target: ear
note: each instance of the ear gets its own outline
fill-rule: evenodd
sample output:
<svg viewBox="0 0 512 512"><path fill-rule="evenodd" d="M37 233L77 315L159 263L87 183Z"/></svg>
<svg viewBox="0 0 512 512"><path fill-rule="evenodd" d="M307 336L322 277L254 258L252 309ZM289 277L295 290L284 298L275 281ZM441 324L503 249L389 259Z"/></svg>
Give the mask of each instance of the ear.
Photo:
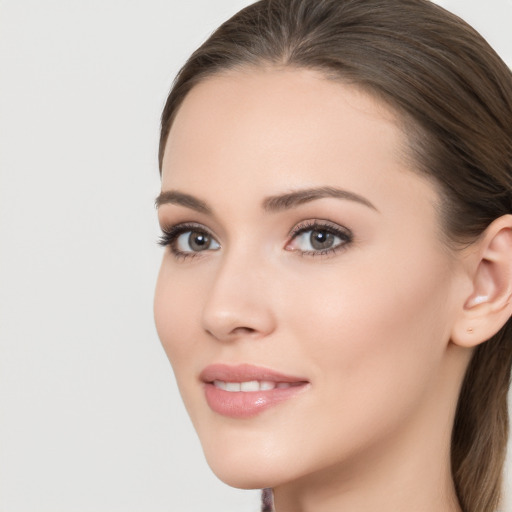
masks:
<svg viewBox="0 0 512 512"><path fill-rule="evenodd" d="M480 238L471 246L468 261L468 270L471 281L471 292L466 297L460 314L453 327L451 341L457 345L469 348L474 347L490 338L498 332L512 315L512 215L505 215L491 223Z"/></svg>

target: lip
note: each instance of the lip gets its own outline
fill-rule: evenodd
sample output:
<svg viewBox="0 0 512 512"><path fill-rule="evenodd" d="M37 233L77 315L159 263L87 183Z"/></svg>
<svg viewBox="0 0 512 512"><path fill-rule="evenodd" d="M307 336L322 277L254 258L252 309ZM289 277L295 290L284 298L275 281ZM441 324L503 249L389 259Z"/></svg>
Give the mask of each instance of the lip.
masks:
<svg viewBox="0 0 512 512"><path fill-rule="evenodd" d="M200 375L200 379L204 384L204 390L207 403L212 410L221 415L239 419L252 417L295 396L306 389L309 385L309 380L299 377L285 374L266 368L245 364L237 365L213 364L204 368ZM214 381L234 382L263 381L279 384L288 384L288 386L256 391L227 391L215 386Z"/></svg>

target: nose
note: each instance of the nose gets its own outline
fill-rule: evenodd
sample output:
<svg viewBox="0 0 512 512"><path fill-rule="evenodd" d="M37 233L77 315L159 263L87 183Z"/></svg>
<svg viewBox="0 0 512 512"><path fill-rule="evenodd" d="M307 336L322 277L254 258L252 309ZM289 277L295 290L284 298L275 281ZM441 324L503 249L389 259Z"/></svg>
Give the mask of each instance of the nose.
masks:
<svg viewBox="0 0 512 512"><path fill-rule="evenodd" d="M263 266L241 257L237 258L234 256L224 260L217 270L216 274L212 280L202 313L202 322L204 330L219 341L231 341L241 337L248 337L256 339L263 338L274 331L276 324L270 296L269 283L272 275Z"/></svg>

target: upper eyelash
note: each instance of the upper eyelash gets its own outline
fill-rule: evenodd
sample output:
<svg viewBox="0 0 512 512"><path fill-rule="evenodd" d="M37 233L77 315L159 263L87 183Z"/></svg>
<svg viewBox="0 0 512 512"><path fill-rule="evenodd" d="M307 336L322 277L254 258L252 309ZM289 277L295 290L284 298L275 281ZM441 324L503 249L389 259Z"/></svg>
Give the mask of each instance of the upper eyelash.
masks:
<svg viewBox="0 0 512 512"><path fill-rule="evenodd" d="M332 253L343 248L346 244L352 242L353 238L352 232L347 228L332 224L326 221L311 220L313 221L306 221L295 226L288 235L288 240L292 240L302 233L313 230L324 230L344 240L345 244L321 251L300 251L302 255ZM184 253L175 250L172 246L173 242L183 233L194 230L205 232L209 237L215 238L210 231L200 224L192 223L185 223L163 228L162 233L158 240L158 244L162 246L170 246L174 255L185 257L197 256L198 254L191 252Z"/></svg>
<svg viewBox="0 0 512 512"><path fill-rule="evenodd" d="M347 249L347 245L351 244L353 240L353 232L347 228L325 221L312 220L301 223L295 226L290 233L289 236L290 243L298 236L305 232L315 230L321 230L326 231L335 236L339 237L344 242L334 247L321 250L316 250L296 251L300 256L309 257L329 255L334 255L340 251Z"/></svg>
<svg viewBox="0 0 512 512"><path fill-rule="evenodd" d="M303 223L296 225L289 234L289 238L292 239L305 232L315 230L324 230L343 239L347 242L351 242L353 238L353 234L348 228L344 228L340 226L334 225L325 221L321 221L315 220L313 221L307 221Z"/></svg>
<svg viewBox="0 0 512 512"><path fill-rule="evenodd" d="M198 231L206 233L209 236L215 238L204 226L198 224L192 223L185 223L167 227L162 227L162 234L159 238L157 243L162 246L172 246L173 242L182 234L188 231Z"/></svg>

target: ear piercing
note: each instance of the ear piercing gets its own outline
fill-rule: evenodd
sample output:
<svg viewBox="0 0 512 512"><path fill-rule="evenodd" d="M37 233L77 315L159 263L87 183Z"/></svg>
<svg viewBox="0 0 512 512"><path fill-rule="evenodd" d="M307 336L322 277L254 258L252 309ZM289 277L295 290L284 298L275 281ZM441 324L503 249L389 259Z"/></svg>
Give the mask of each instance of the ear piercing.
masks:
<svg viewBox="0 0 512 512"><path fill-rule="evenodd" d="M471 327L468 327L466 330L468 334L472 334L474 331L475 330Z"/></svg>

